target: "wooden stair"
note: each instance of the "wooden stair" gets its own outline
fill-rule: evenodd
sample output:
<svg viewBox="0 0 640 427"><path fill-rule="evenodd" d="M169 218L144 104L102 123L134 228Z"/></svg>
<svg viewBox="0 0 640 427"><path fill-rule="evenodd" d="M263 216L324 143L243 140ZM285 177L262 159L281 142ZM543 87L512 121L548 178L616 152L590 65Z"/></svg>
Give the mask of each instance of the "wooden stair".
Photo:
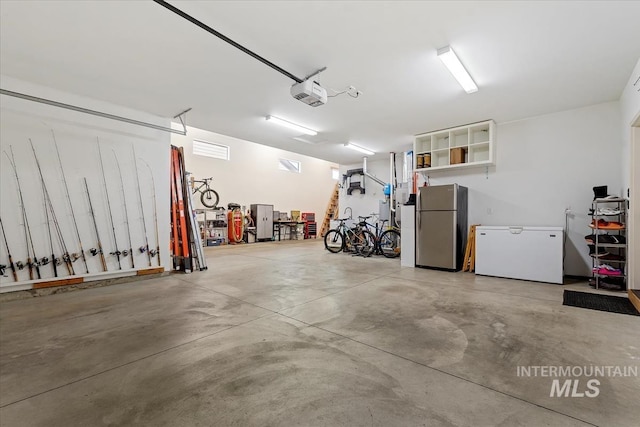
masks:
<svg viewBox="0 0 640 427"><path fill-rule="evenodd" d="M324 236L328 232L330 228L330 220L336 218L339 211L338 207L339 195L339 185L340 184L336 183L333 191L327 208L325 214L320 232L320 236Z"/></svg>

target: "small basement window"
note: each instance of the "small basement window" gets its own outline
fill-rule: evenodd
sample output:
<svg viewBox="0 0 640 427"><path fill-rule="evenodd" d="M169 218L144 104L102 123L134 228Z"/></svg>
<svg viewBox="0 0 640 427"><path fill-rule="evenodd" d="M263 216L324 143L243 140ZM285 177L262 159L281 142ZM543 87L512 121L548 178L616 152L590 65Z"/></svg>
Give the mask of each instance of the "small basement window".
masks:
<svg viewBox="0 0 640 427"><path fill-rule="evenodd" d="M335 180L339 180L340 175L339 173L339 169L335 168L333 168L331 169L332 173L332 179Z"/></svg>
<svg viewBox="0 0 640 427"><path fill-rule="evenodd" d="M284 159L279 159L279 169L282 170L299 173L301 172L301 164L299 161Z"/></svg>
<svg viewBox="0 0 640 427"><path fill-rule="evenodd" d="M193 139L193 154L218 159L225 160L229 160L230 154L230 150L229 146L224 145L200 140Z"/></svg>

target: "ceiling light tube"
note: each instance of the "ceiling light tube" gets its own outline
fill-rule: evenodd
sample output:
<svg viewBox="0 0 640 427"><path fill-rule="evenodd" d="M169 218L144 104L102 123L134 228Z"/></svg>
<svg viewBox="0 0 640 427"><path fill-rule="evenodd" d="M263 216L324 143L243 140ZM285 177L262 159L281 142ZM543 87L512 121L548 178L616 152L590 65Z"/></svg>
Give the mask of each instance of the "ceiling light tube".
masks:
<svg viewBox="0 0 640 427"><path fill-rule="evenodd" d="M467 93L474 93L479 89L453 50L450 46L447 46L437 50L437 55L442 61L452 74Z"/></svg>
<svg viewBox="0 0 640 427"><path fill-rule="evenodd" d="M315 136L318 132L314 130L307 128L274 116L268 115L270 116L266 116L266 120L273 123L298 131L305 134Z"/></svg>
<svg viewBox="0 0 640 427"><path fill-rule="evenodd" d="M358 151L367 155L373 155L376 153L372 151L359 146L349 142L344 144L346 146L344 147L350 148L354 150Z"/></svg>

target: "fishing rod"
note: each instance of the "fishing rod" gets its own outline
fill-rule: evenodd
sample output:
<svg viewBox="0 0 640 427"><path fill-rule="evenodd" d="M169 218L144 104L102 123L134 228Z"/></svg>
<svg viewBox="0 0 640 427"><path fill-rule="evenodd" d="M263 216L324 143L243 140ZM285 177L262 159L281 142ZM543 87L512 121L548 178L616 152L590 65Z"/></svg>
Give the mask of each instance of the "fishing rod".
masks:
<svg viewBox="0 0 640 427"><path fill-rule="evenodd" d="M153 194L154 221L155 225L156 251L158 258L158 266L161 266L159 239L158 223L157 210L156 193L155 182L152 169L147 162L140 158L140 159L145 165L149 170L152 182Z"/></svg>
<svg viewBox="0 0 640 427"><path fill-rule="evenodd" d="M116 234L112 213L109 196L104 167L100 146L99 139L97 138L98 149L103 182L106 196L107 205L107 209L109 214L109 218L112 231L112 235L114 242L114 252L110 252L111 255L115 255L117 259L118 267L120 270L122 269L120 257L121 253L118 249L117 239Z"/></svg>
<svg viewBox="0 0 640 427"><path fill-rule="evenodd" d="M2 234L5 241L6 248L9 261L9 265L12 272L12 276L17 283L18 279L17 274L16 267L13 261L9 246L4 227L2 221L1 217L0 219L0 226L2 230ZM1 266L0 270L5 270L3 269L7 266ZM4 275L4 271L2 271L1 274Z"/></svg>
<svg viewBox="0 0 640 427"><path fill-rule="evenodd" d="M82 258L85 268L86 273L89 274L89 270L79 231L73 207L70 197L69 190L60 155L54 131L51 130L54 142L55 147L64 185L66 195L69 206L71 212L72 220L74 227L79 246L80 256ZM72 257L77 259L77 254L71 254Z"/></svg>
<svg viewBox="0 0 640 427"><path fill-rule="evenodd" d="M45 209L51 245L53 268L57 278L57 266L64 262L68 271L69 275L75 275L72 262L73 261L68 251L62 232L61 228L56 216L53 204L50 197L42 171L32 140L29 139L41 181L45 205ZM62 259L57 259L54 254L53 245L53 241L51 234L49 215L47 211L47 206L51 214L50 218L54 225L58 242L63 252Z"/></svg>
<svg viewBox="0 0 640 427"><path fill-rule="evenodd" d="M38 279L41 279L40 269L39 271L40 262L37 257L33 243L31 231L28 222L28 218L22 193L13 151L11 144L10 147L11 156L10 158L6 151L3 151L5 155L8 159L13 169L16 180L19 198L21 206L24 226L27 255L27 264L29 272L29 279L34 281L34 270ZM20 267L22 264L19 260L16 265L19 269L23 269Z"/></svg>
<svg viewBox="0 0 640 427"><path fill-rule="evenodd" d="M128 237L129 249L122 252L125 257L129 254L131 258L131 267L135 268L134 262L134 258L132 248L131 234L130 230L128 214L126 200L125 188L120 165L116 154L115 150L112 150L118 170L121 184L122 193L124 209L125 216L125 220L127 232Z"/></svg>
<svg viewBox="0 0 640 427"><path fill-rule="evenodd" d="M107 267L106 262L102 248L101 242L99 234L96 220L95 215L93 208L86 177L85 176L84 181L85 187L90 210L90 214L92 218L93 223L97 242L97 248L91 248L89 251L92 256L100 255L101 262L103 269L103 271L107 271Z"/></svg>
<svg viewBox="0 0 640 427"><path fill-rule="evenodd" d="M152 265L151 259L154 254L152 254L149 248L145 218L141 192L139 176L135 151L135 147L133 145L132 147L134 164L135 168L135 172L137 181L138 194L139 198L142 217L141 216L142 221L144 234L145 238L145 246L139 248L140 252L147 252L148 262L148 266L151 267Z"/></svg>
<svg viewBox="0 0 640 427"><path fill-rule="evenodd" d="M54 273L54 277L58 277L57 269L58 261L55 255L53 245L53 241L49 219L46 196L43 186L43 200L45 215L46 222L48 233L50 245L51 253L51 260L52 268ZM49 261L47 258L43 258L41 262L43 265L47 265Z"/></svg>

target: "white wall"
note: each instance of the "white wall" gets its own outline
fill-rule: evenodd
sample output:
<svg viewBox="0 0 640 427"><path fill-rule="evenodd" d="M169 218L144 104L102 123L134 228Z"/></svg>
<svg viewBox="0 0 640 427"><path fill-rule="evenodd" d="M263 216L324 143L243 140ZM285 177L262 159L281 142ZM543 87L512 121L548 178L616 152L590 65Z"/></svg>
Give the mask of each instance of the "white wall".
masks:
<svg viewBox="0 0 640 427"><path fill-rule="evenodd" d="M340 189L339 202L339 217L349 217L349 210L345 215L345 209L349 206L352 210L352 216L355 220L359 216L369 216L372 212L379 213L379 200L385 200L385 196L383 192L383 187L368 177L363 177L359 175L352 176L353 182L364 179L365 195L358 191L353 191L351 195L347 195L348 183ZM367 172L386 183L389 182L389 159L383 160L374 160L368 159L367 168ZM363 168L363 162L357 164L345 165L340 166L340 182L342 185L342 176L349 170Z"/></svg>
<svg viewBox="0 0 640 427"><path fill-rule="evenodd" d="M564 274L590 276L591 261L588 255L588 248L584 242L584 236L590 233L588 211L593 195L592 186L608 185L610 194L622 194L620 169L622 162L622 141L619 102L611 102L574 110L551 114L508 123L497 123L496 167L482 168L432 172L428 175L431 186L456 182L469 188L469 224L498 225L565 226L565 209L570 207L573 213L569 217ZM357 206L358 212L369 212L377 207L377 199L382 196L378 185L376 196L352 197L341 204L341 210L347 205ZM388 161L371 163L369 169L373 169L378 177L388 177Z"/></svg>
<svg viewBox="0 0 640 427"><path fill-rule="evenodd" d="M158 217L161 255L165 269L169 269L171 264L168 254L169 232L169 195L168 188L170 138L168 133L2 95L0 99L0 149L9 153L13 147L31 231L37 256L51 258L51 254L43 204L42 187L28 139L31 138L36 150L65 243L69 252L79 252L79 247L66 197L51 131L55 132L83 247L87 250L97 245L84 188L83 176L87 178L98 223L99 233L105 253L112 252L114 247L98 155L96 137L100 139L119 250L129 247L122 190L113 152L115 151L121 166L126 190L125 194L133 247L143 246L145 241L131 147L135 145L137 156L145 160L152 168L157 188ZM14 261L26 262L27 256L22 216L13 170L6 156L2 152L0 211ZM143 113L2 76L2 88L165 126L170 126L170 121ZM139 170L149 246L156 247L150 171L140 162ZM103 276L99 257L87 256L90 276ZM148 267L147 256L135 251L135 270ZM115 257L106 254L109 272L119 272ZM50 264L40 268L43 280L54 278ZM74 263L76 275L87 275L83 262L79 260ZM11 286L14 280L8 270L7 277L1 277L1 286ZM28 281L28 270L18 272L19 282ZM2 264L8 264L3 241L0 258ZM122 261L122 270L131 270L130 258ZM68 274L65 267L58 266L60 278ZM63 253L54 239L55 252L58 257ZM157 266L157 258L152 260L153 266Z"/></svg>
<svg viewBox="0 0 640 427"><path fill-rule="evenodd" d="M321 223L336 181L332 179L331 168L338 168L337 164L243 140L195 128L189 127L187 136L173 135L171 140L173 145L184 147L186 169L197 179L213 176L212 187L220 196L219 206L226 207L229 202L237 203L249 209L249 204L273 204L275 211L289 212L293 210L316 213L316 221ZM230 147L230 160L226 161L193 154L193 139L226 145ZM301 173L285 171L278 168L280 158L301 162ZM195 198L195 204L200 207L200 202Z"/></svg>

